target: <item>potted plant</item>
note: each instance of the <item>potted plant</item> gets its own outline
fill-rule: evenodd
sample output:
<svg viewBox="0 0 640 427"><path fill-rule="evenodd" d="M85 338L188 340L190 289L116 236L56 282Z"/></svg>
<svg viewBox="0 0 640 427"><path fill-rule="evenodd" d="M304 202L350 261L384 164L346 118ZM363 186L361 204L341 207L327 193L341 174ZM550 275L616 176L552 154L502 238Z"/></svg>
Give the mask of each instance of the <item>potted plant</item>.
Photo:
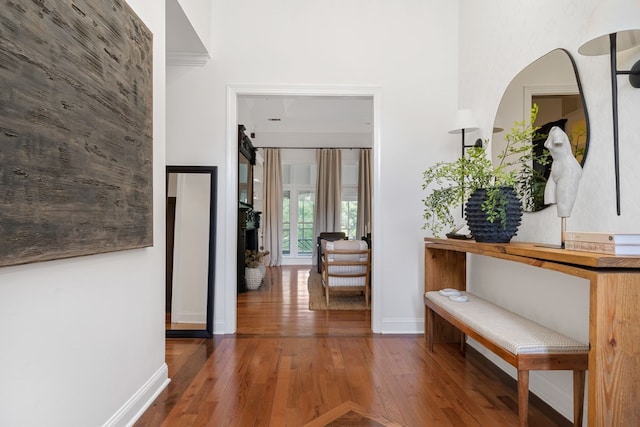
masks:
<svg viewBox="0 0 640 427"><path fill-rule="evenodd" d="M522 212L521 200L530 201L536 191L532 183L539 179L533 165L534 158L539 165L549 163L548 153L535 157L533 150L533 140L537 127L533 126L539 108L534 104L529 122L516 122L510 132L505 138L507 145L498 157L499 163L495 166L486 152L486 141L482 144L469 148L464 155L453 162L439 162L425 170L423 174L423 189L429 191L428 195L423 199L425 224L423 228L431 231L435 237L439 237L444 230L453 230L455 225L451 211L454 207L468 203L465 210L467 222L473 237L478 241L509 241L517 230ZM484 232L499 233L498 237L485 237Z"/></svg>
<svg viewBox="0 0 640 427"><path fill-rule="evenodd" d="M260 267L264 267L263 258L270 253L267 251L245 250L245 280L247 288L251 290L254 290L259 288L264 278L264 269Z"/></svg>

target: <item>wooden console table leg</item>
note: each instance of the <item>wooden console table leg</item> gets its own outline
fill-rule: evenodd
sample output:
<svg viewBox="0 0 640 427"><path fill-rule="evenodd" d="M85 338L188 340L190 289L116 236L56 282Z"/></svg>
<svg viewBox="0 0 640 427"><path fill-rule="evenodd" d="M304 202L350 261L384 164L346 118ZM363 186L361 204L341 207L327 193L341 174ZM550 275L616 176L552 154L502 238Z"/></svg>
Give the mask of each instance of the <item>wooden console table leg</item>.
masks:
<svg viewBox="0 0 640 427"><path fill-rule="evenodd" d="M427 244L425 248L425 292L447 288L452 288L462 290L466 290L466 253L446 250L429 248ZM432 325L428 327L427 314L425 312L425 328L429 327L433 328L432 343L439 343L443 342L456 343L460 340L460 332L438 316L432 316Z"/></svg>
<svg viewBox="0 0 640 427"><path fill-rule="evenodd" d="M636 425L640 417L640 405L638 405L638 383L640 379L640 334L637 329L640 324L640 275L629 272L600 272L591 280L590 299L590 338L588 404L588 426L617 426Z"/></svg>

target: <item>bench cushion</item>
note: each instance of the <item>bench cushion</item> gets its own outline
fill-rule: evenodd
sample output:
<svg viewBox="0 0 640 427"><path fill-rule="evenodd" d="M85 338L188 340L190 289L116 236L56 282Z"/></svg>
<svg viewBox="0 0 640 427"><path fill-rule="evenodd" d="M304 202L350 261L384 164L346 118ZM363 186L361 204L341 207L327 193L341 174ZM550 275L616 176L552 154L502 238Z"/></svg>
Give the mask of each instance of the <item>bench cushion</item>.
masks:
<svg viewBox="0 0 640 427"><path fill-rule="evenodd" d="M514 354L560 353L584 352L589 350L588 345L568 337L489 302L467 292L461 292L468 297L468 302L454 302L449 297L440 295L438 291L430 291L425 293L425 297L437 305L441 307L451 315L500 347Z"/></svg>

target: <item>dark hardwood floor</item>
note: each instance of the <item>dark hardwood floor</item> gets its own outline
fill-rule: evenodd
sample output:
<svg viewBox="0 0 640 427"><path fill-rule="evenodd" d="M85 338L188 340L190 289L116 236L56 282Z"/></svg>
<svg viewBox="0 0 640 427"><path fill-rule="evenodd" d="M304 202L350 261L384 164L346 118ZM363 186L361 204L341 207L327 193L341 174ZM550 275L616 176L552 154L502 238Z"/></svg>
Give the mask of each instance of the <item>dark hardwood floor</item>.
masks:
<svg viewBox="0 0 640 427"><path fill-rule="evenodd" d="M238 334L217 336L212 339L166 339L166 356L171 382L134 426L307 426L404 426L408 427L439 426L515 426L518 422L515 383L484 363L482 357L469 350L465 359L453 345L436 345L434 353L428 353L423 335L372 335L370 328L370 311L313 312L308 310L307 280L309 267L273 267L268 269L265 284L258 290L238 295ZM534 398L530 407L530 427L539 427L572 425Z"/></svg>

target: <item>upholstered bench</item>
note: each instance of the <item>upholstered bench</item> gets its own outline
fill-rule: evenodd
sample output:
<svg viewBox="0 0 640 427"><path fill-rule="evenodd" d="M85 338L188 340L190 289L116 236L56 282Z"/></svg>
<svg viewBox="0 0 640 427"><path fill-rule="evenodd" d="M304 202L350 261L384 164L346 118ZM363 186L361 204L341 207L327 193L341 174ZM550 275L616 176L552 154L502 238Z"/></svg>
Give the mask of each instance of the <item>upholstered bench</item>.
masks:
<svg viewBox="0 0 640 427"><path fill-rule="evenodd" d="M585 374L588 364L588 345L570 338L480 298L468 292L460 292L467 298L467 302L456 302L447 296L443 296L437 291L425 292L424 299L427 310L427 336L429 351L433 352L434 312L462 332L462 348L464 348L464 334L474 339L517 369L518 375L518 407L520 426L528 426L528 398L529 370L572 370L574 374L574 426L582 426Z"/></svg>

